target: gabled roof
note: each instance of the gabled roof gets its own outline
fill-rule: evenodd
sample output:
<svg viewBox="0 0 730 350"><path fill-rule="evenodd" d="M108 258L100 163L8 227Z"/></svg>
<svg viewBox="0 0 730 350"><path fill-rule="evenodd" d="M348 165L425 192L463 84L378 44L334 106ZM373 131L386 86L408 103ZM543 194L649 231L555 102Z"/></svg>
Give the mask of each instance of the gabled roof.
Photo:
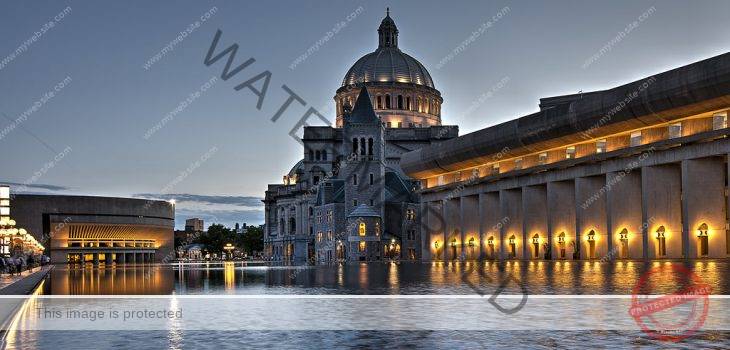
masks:
<svg viewBox="0 0 730 350"><path fill-rule="evenodd" d="M348 217L380 217L380 214L379 214L369 206L368 206L364 204L360 204L360 205L348 215Z"/></svg>
<svg viewBox="0 0 730 350"><path fill-rule="evenodd" d="M374 111L369 94L365 86L363 86L359 94L354 107L350 115L345 118L347 122L353 123L370 124L381 124L380 120Z"/></svg>

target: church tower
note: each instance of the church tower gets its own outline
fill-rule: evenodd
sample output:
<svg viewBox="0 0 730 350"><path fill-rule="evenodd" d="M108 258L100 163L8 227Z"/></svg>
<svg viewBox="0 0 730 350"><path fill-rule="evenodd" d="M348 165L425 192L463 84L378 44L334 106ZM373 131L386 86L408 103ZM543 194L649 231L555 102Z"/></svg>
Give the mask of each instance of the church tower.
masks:
<svg viewBox="0 0 730 350"><path fill-rule="evenodd" d="M367 89L362 87L355 104L345 121L343 133L343 154L349 154L345 164L340 171L341 177L344 181L345 193L346 230L348 237L348 248L350 260L370 261L381 259L380 242L382 235L383 218L385 209L385 196L384 185L385 173L384 156L385 152L384 141L384 127L381 121L375 113Z"/></svg>

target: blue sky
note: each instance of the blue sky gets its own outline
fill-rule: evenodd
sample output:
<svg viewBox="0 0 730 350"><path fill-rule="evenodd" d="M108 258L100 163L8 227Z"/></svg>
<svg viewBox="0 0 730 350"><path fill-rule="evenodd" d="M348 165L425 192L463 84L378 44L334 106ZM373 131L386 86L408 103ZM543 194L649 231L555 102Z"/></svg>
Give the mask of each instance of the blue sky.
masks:
<svg viewBox="0 0 730 350"><path fill-rule="evenodd" d="M178 198L178 218L201 216L209 222L263 222L260 200L268 183L276 183L302 155L301 146L287 134L309 106L315 108L333 121L333 96L349 66L377 46L376 30L388 5L400 31L400 48L423 62L445 100L442 111L443 123L460 125L461 135L536 111L539 97L608 88L728 51L730 27L726 25L730 1L667 1L556 1L548 3L505 1L446 2L428 1L273 1L267 2L205 1L4 1L0 7L0 131L0 148L5 156L0 181L27 185L27 192ZM252 57L256 61L228 80L219 79L226 59L207 67L203 62L217 29L222 31L218 50L238 43L235 66ZM235 86L267 70L272 76L260 110L256 108L257 98L249 89L233 90ZM270 120L289 95L281 87L285 85L306 101L306 106L294 104L275 123ZM336 27L340 29L292 69L292 63ZM145 64L168 45L173 47L145 68ZM208 18L197 27L193 24L208 13ZM186 37L171 44L182 31ZM463 50L446 58L464 43ZM626 29L644 14L638 25ZM63 19L56 17L68 7Z"/></svg>

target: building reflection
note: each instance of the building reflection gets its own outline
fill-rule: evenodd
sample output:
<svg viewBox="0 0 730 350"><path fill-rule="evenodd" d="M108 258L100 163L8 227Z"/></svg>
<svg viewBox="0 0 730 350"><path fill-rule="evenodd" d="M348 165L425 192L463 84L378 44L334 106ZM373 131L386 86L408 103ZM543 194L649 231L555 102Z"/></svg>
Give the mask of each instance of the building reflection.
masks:
<svg viewBox="0 0 730 350"><path fill-rule="evenodd" d="M51 294L58 295L158 295L172 294L174 288L175 275L173 269L159 266L139 265L135 266L129 266L106 268L97 268L57 267L52 270L50 280L50 288Z"/></svg>

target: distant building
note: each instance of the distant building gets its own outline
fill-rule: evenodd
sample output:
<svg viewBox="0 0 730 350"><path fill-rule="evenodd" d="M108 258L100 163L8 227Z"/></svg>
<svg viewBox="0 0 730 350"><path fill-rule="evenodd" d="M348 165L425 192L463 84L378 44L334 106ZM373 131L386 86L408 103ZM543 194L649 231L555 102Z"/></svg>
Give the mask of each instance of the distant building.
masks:
<svg viewBox="0 0 730 350"><path fill-rule="evenodd" d="M189 218L191 219L186 219L185 224L185 231L190 232L200 232L204 231L204 220L203 220L199 218Z"/></svg>

